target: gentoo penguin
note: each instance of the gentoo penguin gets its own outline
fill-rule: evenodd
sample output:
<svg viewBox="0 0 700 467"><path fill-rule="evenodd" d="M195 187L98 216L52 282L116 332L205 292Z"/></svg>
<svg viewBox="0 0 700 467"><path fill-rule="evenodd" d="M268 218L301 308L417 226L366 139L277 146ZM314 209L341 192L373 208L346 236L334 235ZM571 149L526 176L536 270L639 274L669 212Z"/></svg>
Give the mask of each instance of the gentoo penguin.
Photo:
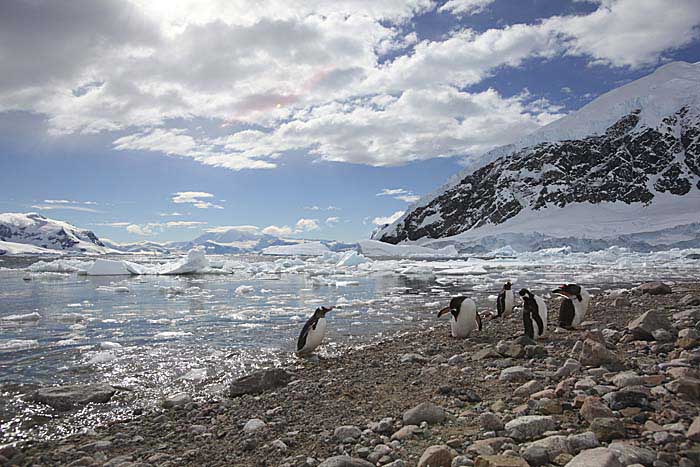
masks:
<svg viewBox="0 0 700 467"><path fill-rule="evenodd" d="M326 329L326 322L325 315L333 309L333 307L327 308L322 306L322 307L316 309L314 313L305 324L302 330L297 343L297 352L301 354L308 354L314 351L321 343L325 335Z"/></svg>
<svg viewBox="0 0 700 467"><path fill-rule="evenodd" d="M471 299L464 297L455 297L451 299L449 306L444 308L438 312L438 318L448 313L451 313L451 333L454 338L466 338L475 328L482 329L482 324L481 319L477 311L475 302Z"/></svg>
<svg viewBox="0 0 700 467"><path fill-rule="evenodd" d="M566 299L561 302L559 317L559 326L563 328L571 328L579 325L584 320L588 307L590 299L590 295L586 289L576 284L566 284L552 291L553 294L561 295Z"/></svg>
<svg viewBox="0 0 700 467"><path fill-rule="evenodd" d="M527 289L524 288L519 291L519 294L522 298L524 303L523 310L523 322L525 330L525 334L532 339L537 339L542 337L546 334L547 326L547 308L544 300L540 297L533 294Z"/></svg>
<svg viewBox="0 0 700 467"><path fill-rule="evenodd" d="M514 304L514 295L512 289L511 290L512 285L510 281L507 281L504 285L502 290L499 294L497 298L497 316L500 317L505 314L509 314L512 312Z"/></svg>

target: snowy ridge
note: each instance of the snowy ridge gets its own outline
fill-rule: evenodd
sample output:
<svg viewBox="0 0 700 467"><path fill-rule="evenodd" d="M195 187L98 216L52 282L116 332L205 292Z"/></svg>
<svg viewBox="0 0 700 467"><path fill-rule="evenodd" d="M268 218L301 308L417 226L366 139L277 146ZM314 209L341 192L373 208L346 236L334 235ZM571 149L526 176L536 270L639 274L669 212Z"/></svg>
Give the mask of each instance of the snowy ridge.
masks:
<svg viewBox="0 0 700 467"><path fill-rule="evenodd" d="M468 241L470 250L482 239L491 246L506 246L495 238L506 233L526 249L542 247L544 238L605 238L600 247L630 240L629 234L645 233L645 240L637 246L643 250L662 243L652 241L654 229L664 230L685 225L682 242L700 242L691 225L699 222L696 196L700 187L700 64L677 62L661 67L652 74L607 93L572 114L544 127L511 146L498 148L484 155L478 162L451 178L449 182L419 201L397 221L376 233L373 238L392 243L412 241L437 247L448 244L448 238L458 242ZM600 213L623 216L602 224L598 219ZM655 216L664 218L663 225L654 226Z"/></svg>

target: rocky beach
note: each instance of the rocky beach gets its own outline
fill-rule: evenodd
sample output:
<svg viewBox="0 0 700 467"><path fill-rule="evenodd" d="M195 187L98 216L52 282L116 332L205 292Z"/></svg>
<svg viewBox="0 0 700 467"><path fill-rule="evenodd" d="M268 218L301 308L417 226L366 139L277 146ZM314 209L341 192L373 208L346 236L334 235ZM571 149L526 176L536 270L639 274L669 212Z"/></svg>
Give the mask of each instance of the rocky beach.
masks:
<svg viewBox="0 0 700 467"><path fill-rule="evenodd" d="M463 341L450 338L447 320L403 331L373 344L354 348L333 357L299 360L295 367L263 370L233 382L220 397L202 401L191 394L175 394L163 401L162 407L57 441L32 441L0 448L2 465L143 466L272 466L276 467L449 466L507 467L555 465L609 467L639 465L661 467L700 465L700 333L700 283L674 283L671 287L657 283L595 295L585 321L579 329L567 332L550 323L548 336L536 343L522 337L522 325L515 315L504 319L485 317L484 330ZM101 385L39 391L32 396L60 410L77 410L79 405L107 400L119 389ZM550 321L556 321L559 299L549 299Z"/></svg>

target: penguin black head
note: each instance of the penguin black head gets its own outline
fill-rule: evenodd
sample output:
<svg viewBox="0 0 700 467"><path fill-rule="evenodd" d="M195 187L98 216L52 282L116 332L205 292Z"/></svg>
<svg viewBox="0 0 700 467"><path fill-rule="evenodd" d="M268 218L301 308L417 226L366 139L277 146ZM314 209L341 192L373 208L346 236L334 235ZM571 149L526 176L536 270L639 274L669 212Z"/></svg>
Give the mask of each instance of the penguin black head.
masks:
<svg viewBox="0 0 700 467"><path fill-rule="evenodd" d="M581 292L581 287L576 284L566 284L559 287L559 288L552 291L553 294L557 294L569 299L576 297L580 300Z"/></svg>
<svg viewBox="0 0 700 467"><path fill-rule="evenodd" d="M323 306L321 307L316 309L314 315L318 317L318 318L322 318L325 317L326 313L332 311L334 307L327 307Z"/></svg>
<svg viewBox="0 0 700 467"><path fill-rule="evenodd" d="M512 285L510 281L507 281L504 285L503 289L506 290L511 290Z"/></svg>
<svg viewBox="0 0 700 467"><path fill-rule="evenodd" d="M524 288L519 291L519 295L525 299L526 298L530 299L534 299L534 296L528 289Z"/></svg>
<svg viewBox="0 0 700 467"><path fill-rule="evenodd" d="M455 317L458 314L461 306L466 297L455 297L451 299L449 306L444 308L438 312L438 318L442 316L447 313L452 313Z"/></svg>

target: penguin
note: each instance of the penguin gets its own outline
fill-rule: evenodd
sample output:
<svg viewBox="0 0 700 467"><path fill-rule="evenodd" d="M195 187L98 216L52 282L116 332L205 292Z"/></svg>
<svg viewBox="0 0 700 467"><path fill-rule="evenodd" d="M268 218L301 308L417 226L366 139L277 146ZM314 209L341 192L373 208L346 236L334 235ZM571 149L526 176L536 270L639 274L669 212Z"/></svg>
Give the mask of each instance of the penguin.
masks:
<svg viewBox="0 0 700 467"><path fill-rule="evenodd" d="M507 281L504 285L502 291L498 294L497 301L497 317L512 313L513 308L514 304L514 295L512 289L512 285L510 281Z"/></svg>
<svg viewBox="0 0 700 467"><path fill-rule="evenodd" d="M326 329L326 320L325 315L333 309L333 307L327 308L322 306L322 307L316 309L314 313L305 324L298 339L297 346L297 353L302 354L310 354L320 345L325 335Z"/></svg>
<svg viewBox="0 0 700 467"><path fill-rule="evenodd" d="M451 313L452 317L451 322L451 333L454 338L467 338L474 329L482 330L482 321L477 311L475 302L471 299L464 297L455 297L451 299L449 306L444 308L438 312L437 317L439 318L445 314Z"/></svg>
<svg viewBox="0 0 700 467"><path fill-rule="evenodd" d="M568 329L578 326L585 318L590 300L590 294L586 289L576 284L565 284L552 291L553 294L560 295L566 299L561 302L559 317L559 326Z"/></svg>
<svg viewBox="0 0 700 467"><path fill-rule="evenodd" d="M523 310L523 322L525 330L525 335L534 340L545 336L547 329L547 306L542 298L533 294L527 289L524 288L519 291L519 294L522 298L524 303Z"/></svg>

